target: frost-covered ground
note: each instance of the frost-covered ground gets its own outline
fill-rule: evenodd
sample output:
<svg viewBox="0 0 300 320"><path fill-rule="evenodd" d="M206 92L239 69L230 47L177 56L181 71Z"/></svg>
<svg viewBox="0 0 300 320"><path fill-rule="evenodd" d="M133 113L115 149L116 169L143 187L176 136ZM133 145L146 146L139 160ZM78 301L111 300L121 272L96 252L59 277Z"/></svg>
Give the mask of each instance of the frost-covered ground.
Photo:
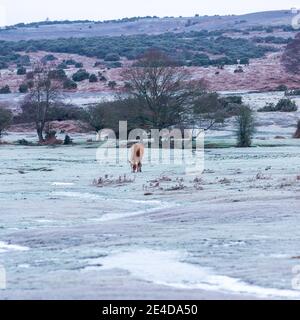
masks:
<svg viewBox="0 0 300 320"><path fill-rule="evenodd" d="M195 182L193 177L185 175L184 167L173 165L158 166L145 164L143 173L136 176L134 182L122 183L123 175L129 180L133 178L126 162L116 165L106 162L99 165L96 160L97 145L85 143L94 135L71 135L78 145L72 146L46 147L6 145L0 145L0 264L6 268L7 290L0 290L0 299L54 299L120 299L186 299L285 298L300 299L300 292L292 288L292 281L297 282L296 266L300 265L300 231L299 227L300 187L300 155L299 140L292 138L300 112L289 113L256 113L258 127L254 141L255 148L241 149L233 148L205 150L205 171ZM234 145L232 118L225 126L207 134L206 143ZM284 93L242 93L245 102L250 104L255 110L270 102L277 102ZM30 141L36 141L36 133L10 133L3 138L10 142L25 138ZM92 186L93 179L108 175L107 182L101 187ZM115 181L121 175L121 183Z"/></svg>
<svg viewBox="0 0 300 320"><path fill-rule="evenodd" d="M194 182L192 177L185 175L183 167L172 165L167 166L145 165L143 173L136 176L135 181L127 184L109 184L102 187L92 186L93 179L107 174L115 178L126 173L131 178L126 162L120 165L98 164L95 159L96 147L83 145L56 148L42 147L0 146L0 264L6 268L7 290L0 290L0 299L53 299L115 299L119 298L136 299L153 299L192 298L196 299L221 298L300 298L300 291L294 290L291 283L295 275L291 269L300 263L299 194L300 188L300 148L291 140L286 139L281 147L261 147L246 149L210 149L205 152L205 170L201 178Z"/></svg>

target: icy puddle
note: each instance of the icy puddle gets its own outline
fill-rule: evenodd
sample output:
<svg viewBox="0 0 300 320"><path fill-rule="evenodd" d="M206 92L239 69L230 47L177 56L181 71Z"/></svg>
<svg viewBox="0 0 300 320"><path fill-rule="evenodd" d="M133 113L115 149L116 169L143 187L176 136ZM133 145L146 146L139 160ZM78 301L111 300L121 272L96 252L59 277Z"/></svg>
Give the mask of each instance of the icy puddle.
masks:
<svg viewBox="0 0 300 320"><path fill-rule="evenodd" d="M291 290L283 290L271 288L267 288L251 285L237 279L212 273L208 268L204 268L184 262L184 255L179 252L173 251L158 251L145 249L136 251L120 253L101 259L94 259L88 262L91 264L84 270L91 270L100 269L94 265L102 264L102 269L121 269L129 271L131 276L161 285L184 289L198 289L212 291L221 291L229 293L251 295L263 298L287 298L300 299L300 292Z"/></svg>
<svg viewBox="0 0 300 320"><path fill-rule="evenodd" d="M27 247L13 244L9 244L5 242L0 241L0 253L3 253L13 251L26 251L30 249Z"/></svg>

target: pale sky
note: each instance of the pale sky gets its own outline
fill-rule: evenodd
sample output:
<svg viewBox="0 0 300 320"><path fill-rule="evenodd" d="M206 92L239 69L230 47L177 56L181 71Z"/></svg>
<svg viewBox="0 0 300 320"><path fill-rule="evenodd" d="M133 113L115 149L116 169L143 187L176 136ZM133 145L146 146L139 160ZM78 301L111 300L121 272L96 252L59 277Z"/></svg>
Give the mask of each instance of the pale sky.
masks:
<svg viewBox="0 0 300 320"><path fill-rule="evenodd" d="M9 25L21 22L44 21L47 17L51 20L61 20L65 19L74 20L81 20L85 19L96 20L106 20L126 17L154 15L161 16L193 16L197 13L201 15L228 14L238 14L270 10L289 9L293 7L300 8L300 0L225 0L144 0L76 0L49 0L45 1L41 0L0 0L0 25Z"/></svg>

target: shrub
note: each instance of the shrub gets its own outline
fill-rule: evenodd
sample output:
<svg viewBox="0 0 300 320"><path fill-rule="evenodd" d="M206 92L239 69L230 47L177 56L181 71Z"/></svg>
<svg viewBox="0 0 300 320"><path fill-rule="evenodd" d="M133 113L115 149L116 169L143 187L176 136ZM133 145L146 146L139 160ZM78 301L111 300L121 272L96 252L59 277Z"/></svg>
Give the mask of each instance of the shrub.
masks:
<svg viewBox="0 0 300 320"><path fill-rule="evenodd" d="M97 131L106 128L110 128L115 131L118 136L119 133L119 121L126 120L128 121L128 131L129 131L135 128L144 128L145 120L148 116L147 112L145 108L141 108L139 101L135 99L117 99L119 100L112 101L102 102L97 105L91 106L88 110L88 121L91 126Z"/></svg>
<svg viewBox="0 0 300 320"><path fill-rule="evenodd" d="M298 110L297 106L295 102L289 99L281 99L276 105L272 103L267 103L265 107L259 109L258 112L294 112Z"/></svg>
<svg viewBox="0 0 300 320"><path fill-rule="evenodd" d="M68 90L72 90L77 89L77 83L71 79L67 78L63 83L63 88Z"/></svg>
<svg viewBox="0 0 300 320"><path fill-rule="evenodd" d="M50 70L48 76L49 74L49 78L55 80L61 80L61 81L67 78L65 71L62 69L56 69L54 70Z"/></svg>
<svg viewBox="0 0 300 320"><path fill-rule="evenodd" d="M24 56L20 56L17 60L17 64L20 66L29 66L31 61L30 62L30 57L27 55L22 55Z"/></svg>
<svg viewBox="0 0 300 320"><path fill-rule="evenodd" d="M267 104L263 107L259 109L258 108L258 112L274 112L275 110L275 104L273 103L265 103Z"/></svg>
<svg viewBox="0 0 300 320"><path fill-rule="evenodd" d="M240 64L245 65L249 65L250 61L249 62L249 58L244 58L240 59Z"/></svg>
<svg viewBox="0 0 300 320"><path fill-rule="evenodd" d="M191 62L191 65L196 66L209 66L211 63L211 61L208 55L204 54L196 54L193 58Z"/></svg>
<svg viewBox="0 0 300 320"><path fill-rule="evenodd" d="M32 52L36 52L39 50L34 46L31 46L27 47L25 51L28 53Z"/></svg>
<svg viewBox="0 0 300 320"><path fill-rule="evenodd" d="M69 135L65 135L65 136L63 144L66 145L71 145L72 144L72 140Z"/></svg>
<svg viewBox="0 0 300 320"><path fill-rule="evenodd" d="M41 60L42 63L46 63L48 62L57 60L57 58L52 54L48 54L44 56Z"/></svg>
<svg viewBox="0 0 300 320"><path fill-rule="evenodd" d="M77 62L73 59L67 59L69 60L64 60L64 63L67 65L75 65L76 63Z"/></svg>
<svg viewBox="0 0 300 320"><path fill-rule="evenodd" d="M7 85L3 86L5 87L0 88L0 94L7 94L11 93L10 87Z"/></svg>
<svg viewBox="0 0 300 320"><path fill-rule="evenodd" d="M29 88L28 89L28 84L24 83L20 85L19 88L19 92L22 93L27 93Z"/></svg>
<svg viewBox="0 0 300 320"><path fill-rule="evenodd" d="M120 58L119 54L115 53L110 53L106 54L106 55L104 59L106 61L119 61L120 59Z"/></svg>
<svg viewBox="0 0 300 320"><path fill-rule="evenodd" d="M114 81L109 81L108 84L109 88L114 89L116 87L117 83Z"/></svg>
<svg viewBox="0 0 300 320"><path fill-rule="evenodd" d="M293 101L289 99L282 99L277 103L276 107L276 111L287 112L294 112L298 109L296 104L295 101Z"/></svg>
<svg viewBox="0 0 300 320"><path fill-rule="evenodd" d="M57 121L76 120L80 120L84 121L88 118L87 117L86 111L82 108L76 106L63 104L57 104L52 106L49 110L48 114L47 121Z"/></svg>
<svg viewBox="0 0 300 320"><path fill-rule="evenodd" d="M75 73L74 73L72 77L73 81L79 82L90 78L88 77L90 76L88 72L84 69L80 69Z"/></svg>
<svg viewBox="0 0 300 320"><path fill-rule="evenodd" d="M276 91L284 91L284 92L288 91L288 87L287 86L282 84L282 85L277 86Z"/></svg>
<svg viewBox="0 0 300 320"><path fill-rule="evenodd" d="M225 105L226 103L226 105L231 103L238 104L242 104L242 96L229 96L227 97L221 98L221 100L222 100Z"/></svg>
<svg viewBox="0 0 300 320"><path fill-rule="evenodd" d="M100 76L99 80L103 82L106 82L107 81L106 77L102 75L103 76Z"/></svg>
<svg viewBox="0 0 300 320"><path fill-rule="evenodd" d="M64 62L63 62L57 65L58 70L59 69L68 69L68 65Z"/></svg>
<svg viewBox="0 0 300 320"><path fill-rule="evenodd" d="M300 96L300 89L296 89L292 90L286 90L285 92L285 96Z"/></svg>
<svg viewBox="0 0 300 320"><path fill-rule="evenodd" d="M25 75L27 71L25 67L21 67L17 69L17 75Z"/></svg>
<svg viewBox="0 0 300 320"><path fill-rule="evenodd" d="M83 67L83 63L79 62L76 62L75 64L75 68L82 68Z"/></svg>
<svg viewBox="0 0 300 320"><path fill-rule="evenodd" d="M7 69L8 68L8 64L6 62L0 61L0 69Z"/></svg>
<svg viewBox="0 0 300 320"><path fill-rule="evenodd" d="M91 74L89 78L89 82L92 83L99 81L98 80L97 76L95 74Z"/></svg>
<svg viewBox="0 0 300 320"><path fill-rule="evenodd" d="M112 62L106 63L106 67L109 68L118 68L122 67L122 63L118 61L114 62Z"/></svg>
<svg viewBox="0 0 300 320"><path fill-rule="evenodd" d="M17 141L18 144L23 146L27 146L32 145L32 143L25 139L21 139Z"/></svg>
<svg viewBox="0 0 300 320"><path fill-rule="evenodd" d="M255 130L253 113L251 109L247 106L243 106L239 109L239 113L236 120L236 126L237 146L240 147L250 147L252 143L252 138Z"/></svg>

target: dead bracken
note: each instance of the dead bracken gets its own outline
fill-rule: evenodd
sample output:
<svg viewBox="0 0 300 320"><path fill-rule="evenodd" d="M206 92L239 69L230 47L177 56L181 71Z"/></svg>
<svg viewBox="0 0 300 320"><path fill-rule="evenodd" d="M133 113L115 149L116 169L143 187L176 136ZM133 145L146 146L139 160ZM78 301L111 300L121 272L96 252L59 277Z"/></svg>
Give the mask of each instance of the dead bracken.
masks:
<svg viewBox="0 0 300 320"><path fill-rule="evenodd" d="M135 177L131 178L127 177L126 173L122 176L117 177L119 178L115 178L112 176L106 175L103 177L98 178L93 180L93 185L97 187L102 187L117 186L115 187L121 186L132 183L135 181Z"/></svg>

